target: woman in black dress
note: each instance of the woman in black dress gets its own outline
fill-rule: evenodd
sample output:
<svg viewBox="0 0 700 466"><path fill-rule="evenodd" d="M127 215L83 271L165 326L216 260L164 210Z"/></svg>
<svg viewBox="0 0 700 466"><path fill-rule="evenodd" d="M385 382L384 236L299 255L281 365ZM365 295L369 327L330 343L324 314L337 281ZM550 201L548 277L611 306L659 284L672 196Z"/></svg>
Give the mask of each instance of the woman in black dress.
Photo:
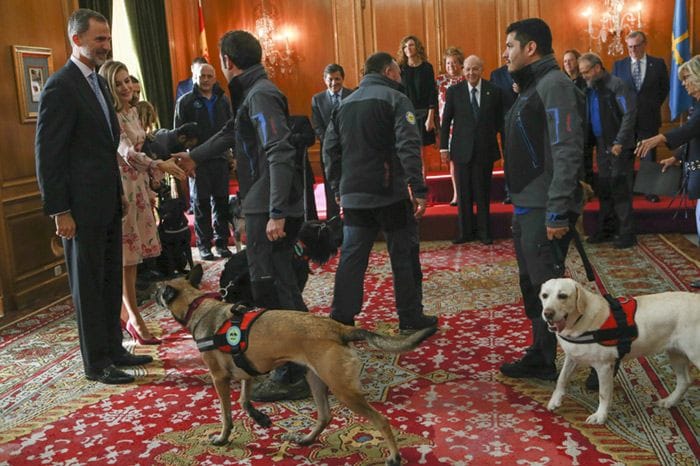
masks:
<svg viewBox="0 0 700 466"><path fill-rule="evenodd" d="M435 112L437 107L437 91L433 66L427 60L424 46L416 36L408 35L402 39L397 56L397 61L401 69L402 83L406 90L407 95L414 105L416 117L421 134L423 146L435 144L436 138Z"/></svg>

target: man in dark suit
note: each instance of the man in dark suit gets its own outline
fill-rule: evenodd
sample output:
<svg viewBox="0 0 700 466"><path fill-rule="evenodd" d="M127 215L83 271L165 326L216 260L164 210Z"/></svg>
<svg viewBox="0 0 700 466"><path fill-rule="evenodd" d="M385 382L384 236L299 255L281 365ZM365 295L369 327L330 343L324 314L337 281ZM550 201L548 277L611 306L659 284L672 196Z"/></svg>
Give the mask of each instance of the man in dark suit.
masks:
<svg viewBox="0 0 700 466"><path fill-rule="evenodd" d="M472 55L464 60L464 72L467 80L448 88L441 130L441 156L444 162L448 157L455 163L455 173L458 195L458 208L459 236L452 242L458 245L478 238L484 244L492 244L489 222L490 191L493 163L500 158L497 134L503 129L503 106L501 90L482 78L483 62L479 57ZM454 127L451 142L448 148L450 126ZM475 202L477 207L476 225L474 221L473 206Z"/></svg>
<svg viewBox="0 0 700 466"><path fill-rule="evenodd" d="M312 96L312 116L311 120L317 137L321 145L321 154L324 136L330 120L332 111L335 107L340 105L340 101L352 93L353 91L343 86L344 78L344 70L342 66L337 64L330 64L325 67L323 74L324 79L327 89ZM320 160L324 183L324 187L326 202L326 218L329 219L339 214L339 207L332 190L326 178L322 156Z"/></svg>
<svg viewBox="0 0 700 466"><path fill-rule="evenodd" d="M35 145L37 177L46 213L55 220L56 234L62 238L73 300L76 312L81 352L87 379L110 384L131 383L134 377L116 367L146 364L152 361L151 356L136 356L127 352L121 345L120 313L122 289L122 245L121 218L124 207L117 157L120 128L107 84L96 72L96 67L104 63L111 48L110 28L104 16L92 10L78 9L69 18L68 33L73 52L67 64L48 79L40 99Z"/></svg>
<svg viewBox="0 0 700 466"><path fill-rule="evenodd" d="M630 88L636 91L637 99L637 115L635 129L635 136L637 141L651 137L658 134L661 123L661 107L669 92L669 75L664 60L660 58L646 55L647 38L643 31L633 31L627 36L626 40L629 56L614 63L613 75L618 77L628 84ZM653 149L642 161L642 163L654 163L656 153ZM647 194L646 198L653 202L660 201L657 195Z"/></svg>

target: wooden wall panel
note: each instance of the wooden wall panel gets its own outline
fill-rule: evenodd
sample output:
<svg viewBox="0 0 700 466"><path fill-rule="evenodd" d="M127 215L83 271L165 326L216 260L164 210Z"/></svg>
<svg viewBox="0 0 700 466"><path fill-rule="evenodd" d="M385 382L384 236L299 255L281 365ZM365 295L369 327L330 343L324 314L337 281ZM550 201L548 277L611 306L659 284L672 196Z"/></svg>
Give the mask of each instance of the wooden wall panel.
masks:
<svg viewBox="0 0 700 466"><path fill-rule="evenodd" d="M481 0L466 2L462 0L443 0L442 22L444 33L444 38L441 49L440 57L447 46L459 46L467 56L474 54L480 56L484 61L485 76L489 75L490 71L501 66L501 61L497 38L505 34L498 27L498 7L495 1L489 0ZM436 68L436 73L444 73L444 62L436 60L439 64ZM465 31L470 31L466 35Z"/></svg>
<svg viewBox="0 0 700 466"><path fill-rule="evenodd" d="M3 150L0 156L0 285L5 312L51 301L58 295L67 295L68 289L62 259L54 256L50 251L49 245L53 235L52 223L41 211L41 203L35 176L34 149L35 123L20 123L18 103L11 49L12 45L47 47L52 50L55 71L64 65L69 54L66 30L66 20L78 1L68 0L49 2L38 0L3 0L0 4L0 96L0 138L3 142ZM54 276L54 268L59 264L61 268L58 277Z"/></svg>

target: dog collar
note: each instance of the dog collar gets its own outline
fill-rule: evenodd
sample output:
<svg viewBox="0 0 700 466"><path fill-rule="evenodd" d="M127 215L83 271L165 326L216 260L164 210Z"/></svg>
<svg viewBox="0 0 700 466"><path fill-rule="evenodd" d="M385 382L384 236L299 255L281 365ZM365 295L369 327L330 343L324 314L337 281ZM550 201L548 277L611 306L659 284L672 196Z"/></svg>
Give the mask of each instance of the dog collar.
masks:
<svg viewBox="0 0 700 466"><path fill-rule="evenodd" d="M186 314L183 320L183 326L187 326L193 314L205 299L215 299L221 302L221 295L217 292L209 292L197 297L191 302L189 306Z"/></svg>
<svg viewBox="0 0 700 466"><path fill-rule="evenodd" d="M297 241L294 246L294 252L297 257L302 260L307 261L311 258L306 254L306 250L307 252L306 246L301 240L297 240Z"/></svg>

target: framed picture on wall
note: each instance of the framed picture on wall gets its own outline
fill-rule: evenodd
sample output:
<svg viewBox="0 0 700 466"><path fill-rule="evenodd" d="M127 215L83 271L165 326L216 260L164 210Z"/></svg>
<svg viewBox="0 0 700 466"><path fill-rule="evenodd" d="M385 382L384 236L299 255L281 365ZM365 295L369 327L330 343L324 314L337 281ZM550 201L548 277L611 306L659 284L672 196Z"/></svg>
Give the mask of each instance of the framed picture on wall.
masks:
<svg viewBox="0 0 700 466"><path fill-rule="evenodd" d="M21 123L33 122L37 120L40 95L49 76L53 71L52 51L48 48L12 45L12 50L15 69L15 76L19 106L19 114Z"/></svg>

